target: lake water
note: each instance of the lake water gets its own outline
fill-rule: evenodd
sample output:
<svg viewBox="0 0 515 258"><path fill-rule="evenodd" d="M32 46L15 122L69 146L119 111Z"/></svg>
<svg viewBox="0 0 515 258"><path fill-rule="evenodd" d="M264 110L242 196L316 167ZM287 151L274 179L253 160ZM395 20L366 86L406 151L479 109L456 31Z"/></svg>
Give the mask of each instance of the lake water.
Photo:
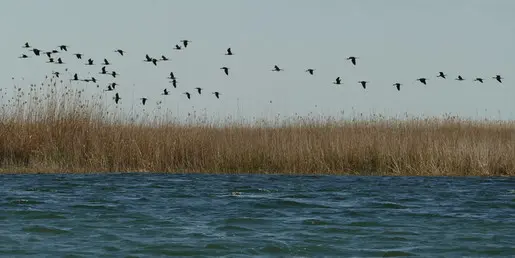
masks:
<svg viewBox="0 0 515 258"><path fill-rule="evenodd" d="M377 177L366 177L235 175L110 174L93 174L89 175L0 175L0 256L14 256L55 257L69 255L77 257L139 257L176 255L181 256L225 256L229 257L262 256L321 256L390 257L411 255L425 257L497 256L504 257L515 256L515 178Z"/></svg>

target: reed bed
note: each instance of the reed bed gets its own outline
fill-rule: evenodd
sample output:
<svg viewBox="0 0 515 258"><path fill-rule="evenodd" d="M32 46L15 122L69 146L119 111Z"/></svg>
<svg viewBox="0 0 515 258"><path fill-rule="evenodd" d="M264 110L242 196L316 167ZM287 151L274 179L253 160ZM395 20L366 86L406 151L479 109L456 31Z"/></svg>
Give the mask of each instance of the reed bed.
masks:
<svg viewBox="0 0 515 258"><path fill-rule="evenodd" d="M123 115L108 112L100 102L82 101L81 91L68 89L61 94L45 94L36 90L22 102L21 94L0 110L0 171L4 173L57 172L69 173L102 172L162 172L185 173L259 173L304 174L426 176L515 176L515 123L504 121L476 121L460 119L455 117L400 120L396 119L382 119L352 120L309 117L298 117L287 121L243 123L227 123L204 120L189 124L183 124L164 119L155 119L143 122L125 119Z"/></svg>

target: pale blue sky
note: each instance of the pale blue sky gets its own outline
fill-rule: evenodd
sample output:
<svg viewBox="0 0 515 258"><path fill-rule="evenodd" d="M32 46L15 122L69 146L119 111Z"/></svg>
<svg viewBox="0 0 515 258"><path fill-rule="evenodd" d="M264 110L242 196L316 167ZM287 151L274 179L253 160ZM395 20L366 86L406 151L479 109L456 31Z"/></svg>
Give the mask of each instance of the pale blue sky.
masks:
<svg viewBox="0 0 515 258"><path fill-rule="evenodd" d="M113 81L110 77L99 75L101 66L86 67L70 53L81 52L99 62L105 57L111 61L115 70L120 73L118 91L123 99L120 107L131 108L133 88L135 98L148 97L149 101L146 111L151 113L157 100L165 99L160 94L165 86L173 92L166 98L165 107L183 115L194 110L208 109L209 115L223 117L236 113L239 98L240 115L261 117L279 113L283 116L309 113L335 115L342 111L393 116L407 112L413 115L439 115L450 112L461 116L498 118L499 112L503 119L515 119L515 80L511 73L515 68L515 0L435 0L429 1L395 0L388 1L372 0L287 0L199 0L177 1L168 0L136 1L119 0L101 1L52 0L42 1L17 0L0 2L0 28L5 36L0 47L1 88L12 88L12 77L25 79L25 84L38 83L53 70L62 71L65 67L84 76L90 73L96 77L102 87ZM20 47L27 41L37 48L52 49L61 44L70 45L69 52L60 55L68 65L59 67L46 64L46 56L24 60L16 58L26 51ZM158 67L142 62L146 53L154 56L167 55L172 62L159 63ZM195 87L204 87L207 93L217 90L223 94L219 101L210 94L199 96L193 91ZM172 48L183 39L193 40L188 48L180 53ZM179 77L178 89L173 89L166 78L171 70ZM359 56L358 65L354 68L345 58L352 55ZM502 74L506 81L501 85L491 79L497 74ZM118 47L129 52L122 58L112 51ZM426 87L414 81L420 77L430 78ZM435 77L441 70L451 77L445 81ZM98 91L93 85L73 84L77 87L89 87L88 93ZM358 84L359 80L371 81L366 91ZM279 73L270 71L276 63L286 71ZM229 78L220 69L221 65L231 67ZM344 84L338 87L331 83L340 75ZM397 81L405 84L398 93L392 84ZM235 56L224 56L227 47L232 47ZM459 73L467 79L463 83L453 80ZM476 77L487 78L483 85L471 80ZM308 68L316 68L314 77L303 71ZM185 98L184 91L193 92L191 101ZM137 103L136 110L143 108Z"/></svg>

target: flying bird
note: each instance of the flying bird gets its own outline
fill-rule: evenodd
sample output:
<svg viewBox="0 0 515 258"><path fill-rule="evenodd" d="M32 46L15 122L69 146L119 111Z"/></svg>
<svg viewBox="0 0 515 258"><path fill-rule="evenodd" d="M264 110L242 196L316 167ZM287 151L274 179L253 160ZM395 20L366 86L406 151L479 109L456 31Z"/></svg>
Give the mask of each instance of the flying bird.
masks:
<svg viewBox="0 0 515 258"><path fill-rule="evenodd" d="M177 80L175 79L174 78L171 82L173 87L176 88L177 88Z"/></svg>
<svg viewBox="0 0 515 258"><path fill-rule="evenodd" d="M495 79L500 83L502 83L502 79L505 79L500 76L502 75L495 75L497 76L491 78Z"/></svg>
<svg viewBox="0 0 515 258"><path fill-rule="evenodd" d="M106 66L103 66L101 69L100 75L101 74L107 74Z"/></svg>
<svg viewBox="0 0 515 258"><path fill-rule="evenodd" d="M222 94L216 91L211 93L214 94L217 99L219 99L219 96Z"/></svg>
<svg viewBox="0 0 515 258"><path fill-rule="evenodd" d="M175 77L173 72L170 72L170 76L166 78L168 78L169 79L174 80L177 78Z"/></svg>
<svg viewBox="0 0 515 258"><path fill-rule="evenodd" d="M142 105L145 105L148 99L144 97L140 98L141 102L142 100Z"/></svg>
<svg viewBox="0 0 515 258"><path fill-rule="evenodd" d="M116 104L118 104L119 100L121 100L121 98L120 98L118 93L116 93L114 98L112 99L114 99Z"/></svg>
<svg viewBox="0 0 515 258"><path fill-rule="evenodd" d="M310 69L312 68L305 70L305 72L307 72L312 75L314 75L314 73L315 69Z"/></svg>
<svg viewBox="0 0 515 258"><path fill-rule="evenodd" d="M58 78L59 78L60 73L56 71L52 72L52 74Z"/></svg>
<svg viewBox="0 0 515 258"><path fill-rule="evenodd" d="M27 42L21 47L26 48L31 48L30 44Z"/></svg>
<svg viewBox="0 0 515 258"><path fill-rule="evenodd" d="M233 55L232 50L233 49L229 48L226 50L226 54L224 55Z"/></svg>
<svg viewBox="0 0 515 258"><path fill-rule="evenodd" d="M181 40L182 44L183 42L184 48L187 48L188 44L188 43L192 42L189 40Z"/></svg>
<svg viewBox="0 0 515 258"><path fill-rule="evenodd" d="M143 61L148 62L152 62L153 59L147 54L145 56L145 60Z"/></svg>
<svg viewBox="0 0 515 258"><path fill-rule="evenodd" d="M188 92L183 92L185 93L182 93L186 95L189 100L191 96L192 95Z"/></svg>
<svg viewBox="0 0 515 258"><path fill-rule="evenodd" d="M93 59L89 58L86 64L87 65L94 65L94 63Z"/></svg>
<svg viewBox="0 0 515 258"><path fill-rule="evenodd" d="M229 75L229 68L227 67L223 67L219 68L222 69L226 75Z"/></svg>
<svg viewBox="0 0 515 258"><path fill-rule="evenodd" d="M365 90L366 88L366 83L367 85L368 81L360 81L357 83L360 83Z"/></svg>
<svg viewBox="0 0 515 258"><path fill-rule="evenodd" d="M181 46L179 45L175 45L175 48L173 49L177 50L181 50Z"/></svg>
<svg viewBox="0 0 515 258"><path fill-rule="evenodd" d="M29 56L25 54L22 54L22 55L17 58L20 58L22 59L29 58Z"/></svg>
<svg viewBox="0 0 515 258"><path fill-rule="evenodd" d="M277 72L282 71L285 69L281 69L277 66L279 65L275 65L273 70L271 71L276 71Z"/></svg>
<svg viewBox="0 0 515 258"><path fill-rule="evenodd" d="M116 52L120 54L121 56L125 55L123 54L127 52L125 51L120 49L117 49L113 51Z"/></svg>
<svg viewBox="0 0 515 258"><path fill-rule="evenodd" d="M110 64L106 58L105 57L103 61L105 61L101 64L106 65L110 65Z"/></svg>
<svg viewBox="0 0 515 258"><path fill-rule="evenodd" d="M460 75L458 75L458 76L455 80L461 81L466 80Z"/></svg>
<svg viewBox="0 0 515 258"><path fill-rule="evenodd" d="M426 78L420 78L416 80L422 83L422 84L427 85L426 83L428 79Z"/></svg>
<svg viewBox="0 0 515 258"><path fill-rule="evenodd" d="M82 59L83 54L79 53L75 53L74 55L75 55L77 59Z"/></svg>
<svg viewBox="0 0 515 258"><path fill-rule="evenodd" d="M395 83L392 85L396 87L399 92L400 90L400 86L403 84L399 83Z"/></svg>
<svg viewBox="0 0 515 258"><path fill-rule="evenodd" d="M439 72L439 74L440 75L436 76L444 79L446 79L446 77L447 75L442 72Z"/></svg>
<svg viewBox="0 0 515 258"><path fill-rule="evenodd" d="M341 83L341 79L342 78L338 77L335 79L335 83L334 81L333 84L338 85L342 84Z"/></svg>
<svg viewBox="0 0 515 258"><path fill-rule="evenodd" d="M350 60L353 65L356 65L356 60L360 58L358 57L351 56L346 59L349 60Z"/></svg>
<svg viewBox="0 0 515 258"><path fill-rule="evenodd" d="M478 82L482 83L485 81L483 80L485 79L481 78L478 77L477 79L476 77L474 81L478 81Z"/></svg>
<svg viewBox="0 0 515 258"><path fill-rule="evenodd" d="M46 62L49 63L54 63L54 59L52 58L48 58L50 59Z"/></svg>
<svg viewBox="0 0 515 258"><path fill-rule="evenodd" d="M38 48L33 48L32 50L35 55L38 56L40 55L41 50L37 49Z"/></svg>
<svg viewBox="0 0 515 258"><path fill-rule="evenodd" d="M67 48L69 47L66 45L61 45L59 46L58 46L61 51L68 51Z"/></svg>
<svg viewBox="0 0 515 258"><path fill-rule="evenodd" d="M60 64L65 64L60 57L57 59L57 63Z"/></svg>
<svg viewBox="0 0 515 258"><path fill-rule="evenodd" d="M78 75L79 74L75 73L72 80L77 81L79 80Z"/></svg>
<svg viewBox="0 0 515 258"><path fill-rule="evenodd" d="M158 60L155 58L154 59L153 57L152 62L156 67L157 65Z"/></svg>
<svg viewBox="0 0 515 258"><path fill-rule="evenodd" d="M51 58L51 55L54 54L50 51L48 51L44 53L46 54L48 58Z"/></svg>
<svg viewBox="0 0 515 258"><path fill-rule="evenodd" d="M169 95L169 91L165 88L164 90L163 88L163 92L162 95Z"/></svg>
<svg viewBox="0 0 515 258"><path fill-rule="evenodd" d="M202 94L201 93L203 89L199 87L194 88L197 90L198 94Z"/></svg>
<svg viewBox="0 0 515 258"><path fill-rule="evenodd" d="M113 75L113 78L116 78L117 75L119 75L116 71L112 71L111 74L112 77Z"/></svg>
<svg viewBox="0 0 515 258"><path fill-rule="evenodd" d="M168 59L166 56L162 55L160 61L169 61L169 57Z"/></svg>

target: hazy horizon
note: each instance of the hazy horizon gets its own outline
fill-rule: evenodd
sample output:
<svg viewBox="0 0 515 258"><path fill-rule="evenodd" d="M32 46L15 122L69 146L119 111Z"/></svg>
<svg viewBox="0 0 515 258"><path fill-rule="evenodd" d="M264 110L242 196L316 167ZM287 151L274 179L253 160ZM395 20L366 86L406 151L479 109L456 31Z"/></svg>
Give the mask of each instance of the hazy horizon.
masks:
<svg viewBox="0 0 515 258"><path fill-rule="evenodd" d="M99 92L112 82L120 84L116 90L122 98L119 107L148 114L156 111L156 101L163 101L161 112L168 109L180 118L194 111L202 113L205 108L209 117L222 118L232 114L250 117L265 117L315 114L328 116L356 114L394 116L412 115L439 116L447 113L464 117L502 119L515 119L515 84L510 72L515 70L515 2L507 0L411 1L407 0L385 1L362 0L358 1L251 0L199 1L119 1L77 1L51 0L47 1L6 1L1 4L0 14L1 28L8 37L0 49L3 57L0 66L3 72L0 87L11 94L13 82L26 90L32 82L38 84L53 71L60 71L66 81L74 72L82 78L93 76L98 79L98 84L72 83L73 87L86 89L88 95ZM62 44L69 45L68 53L59 53L66 65L46 64L47 56L18 59L19 55L29 52L21 47L25 42L45 50L55 49ZM121 74L116 78L99 74L103 57L113 64L107 68ZM153 64L143 62L146 53L157 58L164 54L172 61ZM166 78L172 70L178 78L178 86L175 90ZM192 40L187 48L180 51L172 49L184 39ZM104 92L110 108L114 108L113 92ZM355 67L345 58L349 56L359 56ZM98 64L90 67L83 65L90 56ZM501 85L492 78L497 73L505 78ZM429 78L426 87L415 80L421 77ZM357 82L361 80L370 81L365 91ZM148 104L143 107L139 101L139 97L148 97ZM445 80L436 77L441 70L449 75ZM123 57L113 51L118 48L128 51ZM398 93L393 85L396 81L404 84ZM285 69L281 72L271 72L275 64ZM169 97L160 95L165 87L172 93ZM83 60L77 60L72 53L84 53ZM230 75L226 76L219 67L228 66ZM332 84L339 75L342 79L343 85ZM195 87L205 88L203 95L196 94ZM313 77L304 71L309 68L316 69ZM224 55L228 47L232 48L234 56ZM486 78L484 83L473 82L476 77ZM190 101L183 95L186 91L193 93ZM222 95L217 100L212 93L218 90ZM455 81L457 75L462 75L466 81ZM70 75L64 72L68 67Z"/></svg>

